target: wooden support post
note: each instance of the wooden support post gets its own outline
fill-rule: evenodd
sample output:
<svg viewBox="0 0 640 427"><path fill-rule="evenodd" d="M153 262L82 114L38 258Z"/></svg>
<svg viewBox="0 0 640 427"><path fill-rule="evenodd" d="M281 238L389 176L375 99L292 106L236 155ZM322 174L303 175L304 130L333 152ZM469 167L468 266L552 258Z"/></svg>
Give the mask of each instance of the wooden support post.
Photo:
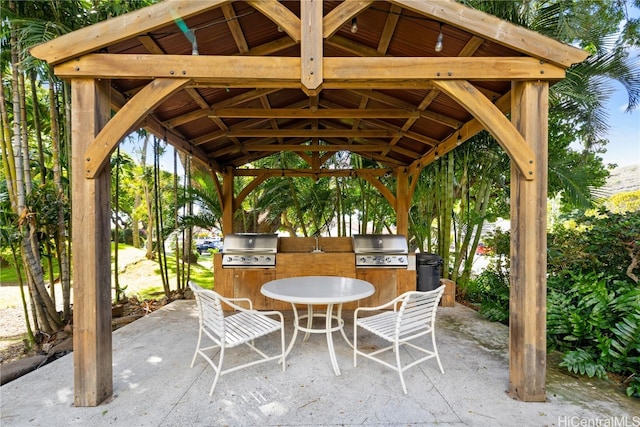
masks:
<svg viewBox="0 0 640 427"><path fill-rule="evenodd" d="M235 209L234 196L234 177L233 168L227 167L223 173L222 196L221 202L222 204L222 231L224 235L229 234L234 232L233 218Z"/></svg>
<svg viewBox="0 0 640 427"><path fill-rule="evenodd" d="M410 202L409 197L409 187L408 174L406 168L398 168L396 176L397 178L396 201L396 221L397 233L408 237L408 210Z"/></svg>
<svg viewBox="0 0 640 427"><path fill-rule="evenodd" d="M548 82L513 82L512 87L512 122L521 134L534 154L533 164L535 180L528 180L512 161L511 170L511 233L510 347L509 392L512 396L523 401L546 401L546 227L548 144Z"/></svg>
<svg viewBox="0 0 640 427"><path fill-rule="evenodd" d="M76 406L97 406L113 394L112 367L111 291L110 252L110 172L107 167L90 180L85 175L85 151L110 118L110 84L109 80L73 79L72 83L72 197L73 203L72 220L73 286L74 299L73 315L74 400Z"/></svg>

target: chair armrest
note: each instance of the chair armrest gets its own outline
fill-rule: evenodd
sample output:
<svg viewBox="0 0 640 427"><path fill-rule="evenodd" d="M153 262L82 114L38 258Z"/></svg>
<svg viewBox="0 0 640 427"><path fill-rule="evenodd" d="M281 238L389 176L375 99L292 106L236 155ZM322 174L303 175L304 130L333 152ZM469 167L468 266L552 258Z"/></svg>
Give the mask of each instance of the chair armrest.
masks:
<svg viewBox="0 0 640 427"><path fill-rule="evenodd" d="M283 314L279 311L268 311L250 310L254 313L260 314L261 315L270 316L274 315L279 317L281 322L284 323L284 318Z"/></svg>
<svg viewBox="0 0 640 427"><path fill-rule="evenodd" d="M280 311L266 311L254 310L253 308L247 309L241 306L235 304L231 301L239 300L244 301L249 301L250 305L252 306L250 299L244 298L232 298L232 299L221 297L221 301L228 305L232 308L238 311L253 314L262 315L264 316L275 315L279 317L281 322L284 323L284 317Z"/></svg>
<svg viewBox="0 0 640 427"><path fill-rule="evenodd" d="M253 311L253 305L251 299L247 298L230 298L224 297L220 295L219 297L222 302L235 310L242 311ZM248 303L249 307L248 309L237 304L234 302L244 302Z"/></svg>
<svg viewBox="0 0 640 427"><path fill-rule="evenodd" d="M378 306L370 307L359 307L355 309L354 314L354 318L357 318L357 313L363 311L361 312L375 311L383 309L389 307L393 305L394 307L394 311L398 310L397 309L396 304L405 297L404 295L400 295L394 299L384 304Z"/></svg>

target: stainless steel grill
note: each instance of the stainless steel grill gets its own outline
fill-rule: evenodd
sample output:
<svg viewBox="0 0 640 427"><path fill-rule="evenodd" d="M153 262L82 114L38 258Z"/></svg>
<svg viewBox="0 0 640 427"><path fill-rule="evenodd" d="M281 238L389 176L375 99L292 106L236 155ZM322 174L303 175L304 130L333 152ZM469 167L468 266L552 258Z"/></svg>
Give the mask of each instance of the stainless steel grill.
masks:
<svg viewBox="0 0 640 427"><path fill-rule="evenodd" d="M408 244L405 236L399 235L390 235L373 234L369 235L353 235L353 245L356 261L356 267L408 267Z"/></svg>
<svg viewBox="0 0 640 427"><path fill-rule="evenodd" d="M255 267L270 268L275 267L278 239L277 234L245 233L231 234L225 236L223 246L223 254L222 263L223 267L233 267L240 268Z"/></svg>

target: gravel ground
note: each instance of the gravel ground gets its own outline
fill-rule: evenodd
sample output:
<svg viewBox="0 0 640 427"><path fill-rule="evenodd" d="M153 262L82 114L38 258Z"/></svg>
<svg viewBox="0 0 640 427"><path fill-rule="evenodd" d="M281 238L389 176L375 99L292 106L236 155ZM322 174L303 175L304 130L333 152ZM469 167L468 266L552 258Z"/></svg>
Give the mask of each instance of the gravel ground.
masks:
<svg viewBox="0 0 640 427"><path fill-rule="evenodd" d="M23 309L20 307L8 307L0 309L0 362L4 363L8 361L17 359L24 356L24 346L22 339L27 331ZM5 296L8 292L5 291L5 287L1 287L0 295L5 302Z"/></svg>
<svg viewBox="0 0 640 427"><path fill-rule="evenodd" d="M27 331L21 299L19 285L3 283L0 286L0 362L4 363L33 353L25 354L22 340ZM157 263L146 259L144 250L128 248L119 252L120 268L119 280L122 286L129 290L126 295L134 294L136 289L147 288L151 285L150 278L157 278L161 288L161 278L156 274ZM62 297L56 289L56 300L58 304L58 310L62 310ZM201 264L211 269L211 262L210 258L203 257Z"/></svg>
<svg viewBox="0 0 640 427"><path fill-rule="evenodd" d="M24 316L24 312L22 308L15 307L0 309L0 332L1 330L0 339L2 342L9 337L15 337L27 332Z"/></svg>

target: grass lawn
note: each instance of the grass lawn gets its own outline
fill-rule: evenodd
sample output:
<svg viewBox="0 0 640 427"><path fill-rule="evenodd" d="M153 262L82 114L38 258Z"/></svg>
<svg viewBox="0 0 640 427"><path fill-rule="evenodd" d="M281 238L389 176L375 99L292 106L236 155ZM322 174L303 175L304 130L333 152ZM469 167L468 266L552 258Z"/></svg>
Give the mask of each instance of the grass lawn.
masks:
<svg viewBox="0 0 640 427"><path fill-rule="evenodd" d="M136 296L139 300L163 298L164 294L159 264L155 261L146 259L144 250L135 248L129 245L119 244L118 249L118 277L120 286L127 297ZM17 307L22 307L17 274L15 268L3 266L1 270L0 281L0 308ZM196 263L191 265L190 279L209 289L213 284L212 255L201 255ZM169 273L170 290L176 290L176 260L173 254L167 252L167 266ZM60 285L56 284L56 300L62 302ZM115 300L115 280L112 274L112 295ZM112 273L114 269L114 247L112 243ZM57 278L58 272L56 267L55 272ZM44 282L50 283L47 277ZM25 282L25 293L27 291Z"/></svg>

